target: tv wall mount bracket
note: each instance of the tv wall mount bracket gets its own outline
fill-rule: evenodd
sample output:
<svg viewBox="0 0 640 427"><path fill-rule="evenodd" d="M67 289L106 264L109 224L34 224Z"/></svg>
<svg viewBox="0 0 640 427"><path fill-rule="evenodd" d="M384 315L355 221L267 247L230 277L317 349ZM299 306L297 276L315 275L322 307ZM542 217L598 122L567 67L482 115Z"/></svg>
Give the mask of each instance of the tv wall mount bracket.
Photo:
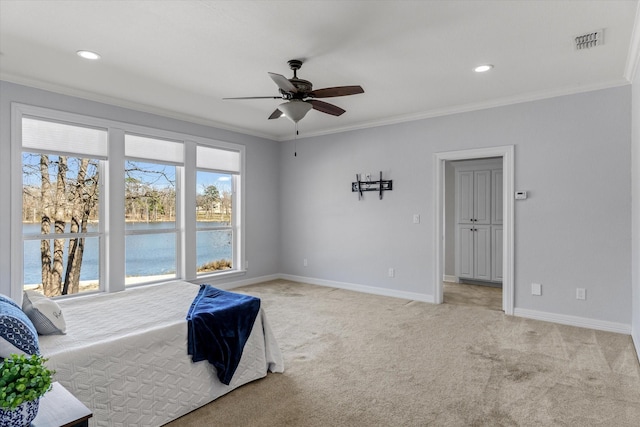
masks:
<svg viewBox="0 0 640 427"><path fill-rule="evenodd" d="M382 171L380 171L380 179L376 181L372 181L369 179L363 181L361 175L362 174L356 174L356 181L352 183L352 192L358 192L358 200L361 200L363 197L363 192L372 191L377 191L379 194L379 199L382 200L383 196L383 191L392 191L392 180L382 180Z"/></svg>

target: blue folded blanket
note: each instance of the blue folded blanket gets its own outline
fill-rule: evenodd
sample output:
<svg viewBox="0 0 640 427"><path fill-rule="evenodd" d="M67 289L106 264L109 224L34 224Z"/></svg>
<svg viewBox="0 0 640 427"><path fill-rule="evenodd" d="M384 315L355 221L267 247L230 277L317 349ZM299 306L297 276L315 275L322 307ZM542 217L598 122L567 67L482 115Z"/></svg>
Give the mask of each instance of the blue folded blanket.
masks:
<svg viewBox="0 0 640 427"><path fill-rule="evenodd" d="M236 370L241 358L244 346L250 334L260 307L260 298L224 291L203 283L190 308L187 316L188 326L188 354L192 356L192 362L207 360L216 368L218 377L223 384L229 384Z"/></svg>

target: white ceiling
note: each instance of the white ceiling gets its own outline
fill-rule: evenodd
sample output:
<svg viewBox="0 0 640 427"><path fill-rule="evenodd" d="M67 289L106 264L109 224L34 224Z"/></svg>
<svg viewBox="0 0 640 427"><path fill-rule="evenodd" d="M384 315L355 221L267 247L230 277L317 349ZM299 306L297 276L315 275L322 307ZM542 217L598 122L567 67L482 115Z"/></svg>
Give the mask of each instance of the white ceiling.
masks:
<svg viewBox="0 0 640 427"><path fill-rule="evenodd" d="M211 1L199 0L167 1L26 1L0 0L0 79L279 140L293 138L294 124L286 119L266 120L282 100L221 100L225 97L278 95L278 91L267 71L292 76L286 60L303 58L304 64L297 76L311 81L315 88L360 84L366 93L326 100L348 110L339 118L312 110L299 124L300 137L397 122L625 84L629 70L635 63L632 35L637 11L637 0L527 1ZM604 28L605 45L587 50L574 50L573 40L576 35ZM101 61L85 61L74 54L79 49L94 50L102 55ZM485 74L473 73L474 66L490 62L496 68Z"/></svg>

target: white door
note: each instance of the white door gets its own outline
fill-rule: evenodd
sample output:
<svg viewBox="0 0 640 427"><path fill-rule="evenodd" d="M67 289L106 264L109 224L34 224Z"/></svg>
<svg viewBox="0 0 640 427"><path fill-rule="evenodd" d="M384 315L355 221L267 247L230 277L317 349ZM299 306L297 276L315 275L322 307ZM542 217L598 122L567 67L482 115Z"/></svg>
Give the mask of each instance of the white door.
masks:
<svg viewBox="0 0 640 427"><path fill-rule="evenodd" d="M500 168L500 170L493 170L492 173L492 213L491 211L493 225L503 223L503 199L502 195L503 193L503 172Z"/></svg>
<svg viewBox="0 0 640 427"><path fill-rule="evenodd" d="M503 226L492 226L492 281L503 281L503 276L502 272L503 270Z"/></svg>
<svg viewBox="0 0 640 427"><path fill-rule="evenodd" d="M459 277L463 277L472 278L474 273L474 225L459 225L458 228L458 243L457 241L458 255L456 258L456 275Z"/></svg>
<svg viewBox="0 0 640 427"><path fill-rule="evenodd" d="M491 226L487 225L475 225L473 233L474 245L474 273L473 277L480 280L491 280Z"/></svg>
<svg viewBox="0 0 640 427"><path fill-rule="evenodd" d="M473 171L461 171L456 174L456 187L458 218L458 223L465 224L469 224L473 223L474 215L474 175Z"/></svg>
<svg viewBox="0 0 640 427"><path fill-rule="evenodd" d="M491 170L474 171L474 181L473 185L474 189L473 195L474 203L473 222L476 224L491 224Z"/></svg>

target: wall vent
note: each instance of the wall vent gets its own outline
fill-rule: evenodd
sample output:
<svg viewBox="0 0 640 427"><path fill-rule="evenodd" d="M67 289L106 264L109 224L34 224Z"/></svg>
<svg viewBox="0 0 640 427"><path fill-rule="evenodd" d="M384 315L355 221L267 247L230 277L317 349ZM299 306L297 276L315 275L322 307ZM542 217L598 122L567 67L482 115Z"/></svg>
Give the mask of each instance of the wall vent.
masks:
<svg viewBox="0 0 640 427"><path fill-rule="evenodd" d="M599 30L583 34L575 37L574 40L576 50L580 50L593 48L604 44L604 29Z"/></svg>

